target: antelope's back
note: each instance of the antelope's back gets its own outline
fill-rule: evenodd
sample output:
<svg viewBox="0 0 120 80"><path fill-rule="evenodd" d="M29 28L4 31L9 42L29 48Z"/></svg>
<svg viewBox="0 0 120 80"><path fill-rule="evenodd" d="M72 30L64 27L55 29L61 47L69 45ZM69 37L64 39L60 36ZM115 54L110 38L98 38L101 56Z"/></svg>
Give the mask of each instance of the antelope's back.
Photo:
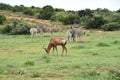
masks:
<svg viewBox="0 0 120 80"><path fill-rule="evenodd" d="M54 45L59 45L66 44L66 40L63 38L52 38L51 37L50 42L56 44Z"/></svg>

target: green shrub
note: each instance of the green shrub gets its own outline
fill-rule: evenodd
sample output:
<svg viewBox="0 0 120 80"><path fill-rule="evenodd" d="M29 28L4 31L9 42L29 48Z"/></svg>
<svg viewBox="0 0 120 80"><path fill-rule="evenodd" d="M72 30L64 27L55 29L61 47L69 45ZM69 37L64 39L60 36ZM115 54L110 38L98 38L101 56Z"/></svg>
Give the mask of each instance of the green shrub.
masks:
<svg viewBox="0 0 120 80"><path fill-rule="evenodd" d="M4 34L9 33L10 33L10 32L12 29L13 28L9 25L8 25L4 27L1 32Z"/></svg>
<svg viewBox="0 0 120 80"><path fill-rule="evenodd" d="M12 9L13 12L23 12L25 8L24 5L19 5L21 6L15 5Z"/></svg>
<svg viewBox="0 0 120 80"><path fill-rule="evenodd" d="M0 10L11 10L12 8L12 6L8 4L0 3Z"/></svg>
<svg viewBox="0 0 120 80"><path fill-rule="evenodd" d="M86 10L80 10L78 11L78 15L81 17L89 16L92 17L93 15L93 14L92 10L88 9L84 9Z"/></svg>
<svg viewBox="0 0 120 80"><path fill-rule="evenodd" d="M102 29L107 31L111 31L120 30L120 24L116 22L112 22L114 23L109 23L102 26Z"/></svg>
<svg viewBox="0 0 120 80"><path fill-rule="evenodd" d="M26 11L25 9L23 13L27 15L33 16L34 14L32 10L28 9L26 9Z"/></svg>
<svg viewBox="0 0 120 80"><path fill-rule="evenodd" d="M22 34L29 34L30 32L29 33L30 28L31 27L25 24L19 24L21 25L14 26L8 25L3 28L2 28L0 32L3 34L9 34L13 35Z"/></svg>
<svg viewBox="0 0 120 80"><path fill-rule="evenodd" d="M68 24L74 24L74 23L78 24L79 23L79 19L78 15L74 14L70 14L64 18L63 23L63 24L67 25Z"/></svg>
<svg viewBox="0 0 120 80"><path fill-rule="evenodd" d="M52 21L58 21L63 22L65 16L62 14L55 14L57 15L53 15L50 19Z"/></svg>
<svg viewBox="0 0 120 80"><path fill-rule="evenodd" d="M105 24L106 23L106 19L105 21L104 18L100 16L96 17L94 17L92 21L92 19L87 23L85 28L88 29L101 29L101 26Z"/></svg>
<svg viewBox="0 0 120 80"><path fill-rule="evenodd" d="M48 20L54 15L54 8L52 6L48 5L47 5L43 7L38 16L39 19L43 19Z"/></svg>
<svg viewBox="0 0 120 80"><path fill-rule="evenodd" d="M0 15L0 24L3 24L5 22L6 18L4 15Z"/></svg>
<svg viewBox="0 0 120 80"><path fill-rule="evenodd" d="M23 25L19 25L12 29L10 33L10 34L14 35L21 34L29 34L29 29L31 28L27 25L21 24Z"/></svg>
<svg viewBox="0 0 120 80"><path fill-rule="evenodd" d="M83 17L80 17L80 19L79 24L84 26L85 27L84 25L88 24L88 22L89 22L94 18L87 16Z"/></svg>

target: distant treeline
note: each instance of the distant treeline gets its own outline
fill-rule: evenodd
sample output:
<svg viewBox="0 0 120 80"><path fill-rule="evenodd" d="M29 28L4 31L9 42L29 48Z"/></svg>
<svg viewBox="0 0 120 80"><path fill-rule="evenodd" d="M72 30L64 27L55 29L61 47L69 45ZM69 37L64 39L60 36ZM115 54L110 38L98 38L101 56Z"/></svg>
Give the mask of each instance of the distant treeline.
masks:
<svg viewBox="0 0 120 80"><path fill-rule="evenodd" d="M111 31L116 30L120 30L120 9L115 11L111 11L105 8L104 9L98 8L95 10L87 9L75 11L73 10L65 11L64 9L58 8L54 8L50 5L47 5L43 7L42 8L33 6L29 7L27 7L23 5L18 5L12 6L8 4L0 3L0 10L9 10L15 12L22 12L23 14L32 16L39 19L50 20L50 21L59 22L63 23L64 25L73 24L71 25L75 24L76 26L76 24L83 27L87 29L101 29Z"/></svg>

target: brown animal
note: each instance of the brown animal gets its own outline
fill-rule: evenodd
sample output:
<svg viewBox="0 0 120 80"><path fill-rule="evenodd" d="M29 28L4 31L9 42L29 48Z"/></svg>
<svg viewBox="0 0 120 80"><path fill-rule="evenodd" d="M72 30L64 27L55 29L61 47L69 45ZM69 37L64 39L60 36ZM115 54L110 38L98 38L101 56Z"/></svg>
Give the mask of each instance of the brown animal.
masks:
<svg viewBox="0 0 120 80"><path fill-rule="evenodd" d="M46 52L47 53L49 54L52 47L53 49L53 53L55 48L58 56L58 54L57 46L62 46L62 56L64 52L65 49L66 53L67 56L67 48L64 46L68 43L67 42L64 38L51 38L49 44L47 48L44 48L44 45L43 48Z"/></svg>

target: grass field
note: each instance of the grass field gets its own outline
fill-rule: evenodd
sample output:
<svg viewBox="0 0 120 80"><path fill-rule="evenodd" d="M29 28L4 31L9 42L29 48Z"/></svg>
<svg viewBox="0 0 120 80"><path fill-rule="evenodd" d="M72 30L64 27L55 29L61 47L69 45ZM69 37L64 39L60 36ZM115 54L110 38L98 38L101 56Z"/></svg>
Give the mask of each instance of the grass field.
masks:
<svg viewBox="0 0 120 80"><path fill-rule="evenodd" d="M43 44L47 47L48 42L49 44L50 35L47 33L44 34L44 37L35 36L33 40L31 40L30 35L4 35L0 34L0 80L120 80L120 31L108 32L100 32L92 31L90 32L89 32L81 39L76 42L68 42L66 46L67 46L68 50L68 55L61 56L61 47L58 47L59 55L53 55L51 50L50 55L47 55L42 48ZM59 37L65 37L65 36L64 32L63 34L62 32L60 36L59 33L55 33L54 36Z"/></svg>

